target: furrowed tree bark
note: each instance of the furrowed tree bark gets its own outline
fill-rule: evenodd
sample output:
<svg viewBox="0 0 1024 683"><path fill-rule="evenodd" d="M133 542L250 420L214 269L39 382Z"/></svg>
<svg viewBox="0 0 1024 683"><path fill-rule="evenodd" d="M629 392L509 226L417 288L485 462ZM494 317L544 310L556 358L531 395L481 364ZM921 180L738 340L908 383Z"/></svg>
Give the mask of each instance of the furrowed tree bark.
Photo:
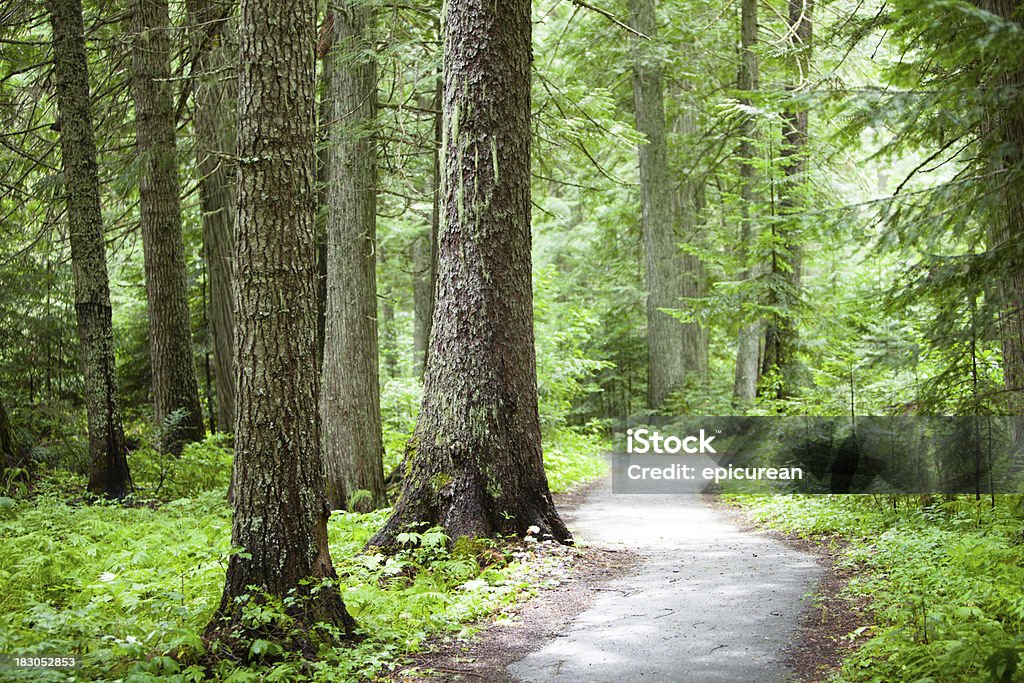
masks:
<svg viewBox="0 0 1024 683"><path fill-rule="evenodd" d="M669 395L681 389L689 372L704 374L706 370L706 340L699 324L680 322L661 309L679 309L683 304L682 299L703 286L703 273L698 260L681 252L679 245L693 236L679 233L673 209L675 202L673 198L675 181L670 174L668 165L662 71L652 41L634 36L632 40L634 103L637 129L647 138L638 148L645 261L645 281L647 292L647 330L649 363L648 404L650 408L659 408ZM654 0L629 0L630 23L636 31L653 39L658 35Z"/></svg>
<svg viewBox="0 0 1024 683"><path fill-rule="evenodd" d="M246 602L261 601L250 585L279 598L294 594L298 599L285 609L296 622L290 627L275 623L273 637L312 655L329 634L311 627L317 622L328 622L351 634L354 625L336 588L325 586L315 591L319 579L336 579L327 540L328 506L319 428L316 344L315 176L314 89L316 3L305 0L242 0L239 36L238 148L235 310L235 363L237 395L232 544L245 550L230 557L221 605L206 634L244 657L249 643L233 634L245 630L242 615Z"/></svg>
<svg viewBox="0 0 1024 683"><path fill-rule="evenodd" d="M376 264L376 192L377 172L375 135L376 117L376 60L372 53L375 12L367 0L353 0L333 8L334 46L325 60L324 87L328 131L326 244L327 287L320 411L322 420L324 456L327 468L327 495L332 508L367 511L387 505L382 458L383 451L378 360Z"/></svg>
<svg viewBox="0 0 1024 683"><path fill-rule="evenodd" d="M230 4L215 0L186 0L189 19L195 106L193 122L202 224L203 253L209 277L209 323L213 349L217 420L221 431L233 430L235 410L233 306L233 276L235 204L235 167L232 160L235 143L235 106L237 83L233 75L233 61L237 48L230 38L232 34L229 28Z"/></svg>
<svg viewBox="0 0 1024 683"><path fill-rule="evenodd" d="M318 373L322 378L326 321L327 281L327 244L326 225L327 221L328 153L328 124L330 117L330 107L327 94L323 85L324 75L329 71L328 54L333 44L333 13L328 11L325 15L319 34L317 50L317 58L321 65L321 85L318 90L317 115L317 159L316 174L317 202L315 235L316 239L317 277L317 347Z"/></svg>
<svg viewBox="0 0 1024 683"><path fill-rule="evenodd" d="M1001 153L995 160L996 169L1002 177L998 182L1001 210L990 223L989 232L990 249L1002 251L1003 273L997 284L1000 311L999 326L1003 360L1004 387L1006 391L1005 409L1009 415L1024 416L1024 246L1024 198L1020 191L1021 180L1024 175L1024 114L1019 105L1021 89L1024 85L1024 71L1003 75L1001 85L1018 94L1016 108L1008 103L995 119L997 134L995 138ZM1002 18L1019 24L1024 22L1020 2L1013 0L987 0L981 6ZM1015 436L1019 439L1022 428L1019 419L1015 425ZM1015 466L1024 470L1024 459L1019 458Z"/></svg>
<svg viewBox="0 0 1024 683"><path fill-rule="evenodd" d="M756 239L750 215L757 205L756 174L754 163L756 149L754 143L755 123L749 114L744 117L738 132L741 137L739 149L740 194L742 209L738 255L744 267L743 279L750 280L757 276L757 270L749 263L751 249ZM752 406L754 402L761 369L761 352L765 332L764 321L759 319L743 325L738 335L733 394L733 405L741 409ZM753 93L759 89L759 67L756 49L758 34L757 0L741 0L741 62L737 80L737 89L743 93ZM748 105L752 104L749 96L741 98L741 103Z"/></svg>
<svg viewBox="0 0 1024 683"><path fill-rule="evenodd" d="M317 339L317 360L318 376L322 377L326 320L327 278L326 195L326 163L325 159L326 151L322 144L318 144L317 181L318 193L315 235L316 235L316 255L317 273L316 277L317 323L316 335ZM326 119L323 115L324 106L322 101L319 106L318 122ZM318 123L318 140L323 141L323 134Z"/></svg>
<svg viewBox="0 0 1024 683"><path fill-rule="evenodd" d="M135 107L137 151L143 163L140 178L140 221L143 240L155 419L161 430L161 451L178 454L186 443L201 440L205 433L192 348L177 161L175 119L170 77L171 26L167 0L133 0L132 93Z"/></svg>
<svg viewBox="0 0 1024 683"><path fill-rule="evenodd" d="M431 199L430 226L418 236L412 247L414 319L414 374L422 379L427 360L429 339L433 315L436 266L436 250L440 221L440 153L442 122L440 113L442 97L443 81L438 77L436 91L432 102L424 97L419 105L424 108L429 107L438 112L434 117L434 140L432 172L425 184L425 192Z"/></svg>
<svg viewBox="0 0 1024 683"><path fill-rule="evenodd" d="M61 155L75 296L75 304L86 403L90 458L88 490L93 494L118 499L130 493L131 481L126 458L127 448L117 397L112 320L100 199L100 190L89 88L81 0L48 0L52 31L55 85L59 115Z"/></svg>
<svg viewBox="0 0 1024 683"><path fill-rule="evenodd" d="M773 391L777 398L793 395L798 383L796 350L798 343L798 332L791 312L795 310L801 297L801 248L798 224L803 202L801 197L807 173L806 149L808 134L808 111L799 105L791 105L782 115L781 165L785 176L781 201L781 219L773 222L773 240L769 284L769 303L787 312L771 316L766 324L762 368L762 374L777 372L780 380ZM788 89L794 94L809 77L811 50L813 0L789 0L788 13L790 49L794 52L792 82Z"/></svg>
<svg viewBox="0 0 1024 683"><path fill-rule="evenodd" d="M532 307L530 211L530 95L531 29L529 0L448 0L445 27L444 86L444 218L438 245L437 297L420 416L407 449L402 491L394 512L368 545L394 549L397 535L414 525L441 525L451 538L525 534L534 525L542 536L568 543L572 538L553 506L543 466L537 396Z"/></svg>

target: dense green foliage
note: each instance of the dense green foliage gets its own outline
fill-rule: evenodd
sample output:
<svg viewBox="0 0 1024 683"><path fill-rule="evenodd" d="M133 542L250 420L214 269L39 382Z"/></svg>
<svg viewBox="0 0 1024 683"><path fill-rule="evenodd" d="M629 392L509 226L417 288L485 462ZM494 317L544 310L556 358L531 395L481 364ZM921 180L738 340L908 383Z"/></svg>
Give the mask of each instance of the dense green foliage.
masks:
<svg viewBox="0 0 1024 683"><path fill-rule="evenodd" d="M705 300L680 302L677 316L703 321L711 332L709 380L697 379L663 409L693 413L727 413L736 333L743 321L772 314L792 319L799 332L798 358L805 371L782 402L770 400L777 377L767 372L759 412L845 413L851 380L862 412L884 412L903 405L931 412L966 410L999 411L1004 398L993 281L1017 258L1012 252L986 250L986 230L1005 198L998 188L1016 183L1019 164L1006 168L999 184L988 183L991 164L1009 157L988 122L1020 107L1018 90L1001 82L1019 68L1020 26L961 2L909 2L886 6L834 2L818 3L812 69L793 91L782 10L767 3L761 8L760 89L746 106L735 89L738 8L733 4L687 0L662 4L658 55L665 73L668 123L689 116L700 134L669 133L670 167L677 176L703 178L702 243L683 246L701 256L709 277ZM559 402L569 425L645 411L644 297L635 149L627 34L602 15L569 4L536 7L534 86L534 241L538 322L543 400ZM59 459L74 470L83 467L81 396L63 225L53 199L57 165L50 96L44 86L46 24L28 10L5 17L2 48L8 76L3 79L4 122L13 134L4 148L6 257L0 261L1 369L10 411L40 460ZM379 236L380 326L385 403L412 395L412 246L429 230L432 127L439 44L433 7L402 7L381 18L381 158ZM150 398L141 245L134 230L138 167L129 157L131 124L123 73L105 68L125 60L125 47L115 40L117 6L87 6L108 230L121 393L141 441L150 441L155 425L146 425ZM205 402L212 401L206 279L202 258L189 120L180 128L182 173L187 179L184 208L197 362ZM782 247L774 235L781 229L797 230L802 242L802 290L781 309L771 277L741 278L742 262L734 247L744 214L757 240L745 259L770 262ZM797 188L785 189L779 157L780 110L799 107L810 113L809 171ZM756 202L742 202L737 151L744 117L754 120ZM807 208L797 220L778 211L783 191L799 194ZM548 353L560 344L571 361L564 369ZM393 461L400 437L388 443Z"/></svg>

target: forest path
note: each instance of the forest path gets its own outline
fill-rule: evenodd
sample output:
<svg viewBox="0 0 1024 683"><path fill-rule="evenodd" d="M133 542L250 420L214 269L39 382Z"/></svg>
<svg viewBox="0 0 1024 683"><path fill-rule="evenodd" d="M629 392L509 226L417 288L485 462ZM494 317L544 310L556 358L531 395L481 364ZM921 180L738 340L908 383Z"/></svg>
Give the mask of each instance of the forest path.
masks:
<svg viewBox="0 0 1024 683"><path fill-rule="evenodd" d="M780 682L792 675L782 662L784 650L795 634L802 611L811 606L806 598L822 574L813 556L794 550L771 538L741 529L699 495L612 495L609 481L594 486L579 504L561 510L578 542L595 549L627 551L640 559L626 573L594 589L600 592L588 608L556 631L555 638L507 667L505 673L513 681L536 682L558 681L599 682L663 681L672 683L730 681Z"/></svg>

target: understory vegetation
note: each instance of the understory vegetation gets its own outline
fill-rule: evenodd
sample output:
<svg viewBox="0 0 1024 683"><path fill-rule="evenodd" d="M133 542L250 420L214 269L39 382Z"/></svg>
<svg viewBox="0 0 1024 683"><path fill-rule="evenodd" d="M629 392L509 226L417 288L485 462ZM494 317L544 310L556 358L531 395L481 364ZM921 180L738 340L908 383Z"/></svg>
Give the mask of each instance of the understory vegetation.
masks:
<svg viewBox="0 0 1024 683"><path fill-rule="evenodd" d="M828 680L858 682L916 681L922 683L946 681L1024 682L1024 498L1006 495L977 501L972 497L862 496L736 496L755 521L770 528L835 545L839 550L838 566L855 570L845 590L868 607L860 627L844 637L859 645Z"/></svg>
<svg viewBox="0 0 1024 683"><path fill-rule="evenodd" d="M80 654L81 667L75 671L0 669L0 680L49 681L81 680L166 681L363 681L394 669L432 637L470 637L475 631L473 622L538 590L548 564L565 561L572 550L557 552L532 539L458 541L453 545L439 528L406 535L404 550L394 555L361 554L366 543L391 512L387 508L364 514L337 510L329 519L329 539L344 600L365 637L337 651L324 650L314 663L268 639L251 638L249 665L223 659L210 665L202 634L219 602L229 555L242 550L231 547L230 507L226 496L232 457L220 436L187 446L180 459L163 459L149 451L136 451L132 464L138 495L125 504L99 504L83 499L84 478L59 470L33 478L26 489L21 478L7 482L7 494L0 498L0 651L19 655L44 652ZM605 464L596 454L604 446L603 439L566 430L554 435L549 446L552 489L565 490L603 473ZM272 602L250 607L254 632L288 620L282 605Z"/></svg>

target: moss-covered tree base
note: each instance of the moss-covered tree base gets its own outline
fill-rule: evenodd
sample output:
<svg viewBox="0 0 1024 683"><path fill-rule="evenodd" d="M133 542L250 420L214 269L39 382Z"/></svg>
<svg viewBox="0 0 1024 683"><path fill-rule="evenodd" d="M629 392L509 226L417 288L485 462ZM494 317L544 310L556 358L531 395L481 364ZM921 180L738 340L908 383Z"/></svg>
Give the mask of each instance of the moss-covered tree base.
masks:
<svg viewBox="0 0 1024 683"><path fill-rule="evenodd" d="M540 539L572 544L572 536L556 511L542 471L540 479L525 466L522 457L501 458L493 456L510 449L495 446L474 448L416 447L422 439L412 439L406 455L407 472L403 482L403 490L391 517L371 540L368 545L387 551L398 548L397 535L411 530L420 531L431 526L441 526L452 539L467 537L522 537L528 534Z"/></svg>
<svg viewBox="0 0 1024 683"><path fill-rule="evenodd" d="M221 606L216 616L207 627L203 637L207 647L205 658L207 664L223 659L253 663L264 663L297 656L314 661L322 650L360 639L356 622L349 614L336 587L321 584L313 590L294 591L282 599L254 589L246 595Z"/></svg>

